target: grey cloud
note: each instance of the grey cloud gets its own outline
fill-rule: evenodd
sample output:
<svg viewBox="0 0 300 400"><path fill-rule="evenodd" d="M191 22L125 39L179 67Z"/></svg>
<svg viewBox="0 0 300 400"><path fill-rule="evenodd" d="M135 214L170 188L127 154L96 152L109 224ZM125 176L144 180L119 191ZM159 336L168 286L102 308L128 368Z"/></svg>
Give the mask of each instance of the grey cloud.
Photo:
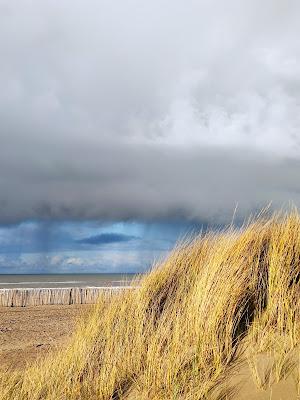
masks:
<svg viewBox="0 0 300 400"><path fill-rule="evenodd" d="M246 1L242 2L231 0L223 4L218 1L121 1L65 1L58 4L51 2L5 0L0 3L0 220L4 223L34 218L57 219L143 219L180 217L205 221L227 221L238 203L241 216L272 201L275 207L291 201L300 206L300 87L299 2L291 0Z"/></svg>
<svg viewBox="0 0 300 400"><path fill-rule="evenodd" d="M131 235L116 233L110 232L112 233L103 233L96 235L90 236L76 241L78 242L78 243L90 245L99 245L117 243L122 243L131 241L139 238L136 237Z"/></svg>
<svg viewBox="0 0 300 400"><path fill-rule="evenodd" d="M246 213L273 200L277 206L291 199L297 204L300 194L300 183L299 178L300 160L280 160L266 157L264 153L251 153L245 148L234 151L222 151L214 149L190 149L186 151L178 150L169 151L168 147L150 148L138 148L107 148L91 149L86 157L80 155L81 148L71 150L76 162L62 153L53 166L43 167L37 163L32 163L34 174L30 175L25 165L20 166L13 175L7 171L10 178L8 182L1 184L4 189L1 193L3 203L1 211L3 219L38 218L67 218L90 219L94 218L113 219L141 219L182 217L209 221L216 217L224 222L232 213L237 201L241 213Z"/></svg>

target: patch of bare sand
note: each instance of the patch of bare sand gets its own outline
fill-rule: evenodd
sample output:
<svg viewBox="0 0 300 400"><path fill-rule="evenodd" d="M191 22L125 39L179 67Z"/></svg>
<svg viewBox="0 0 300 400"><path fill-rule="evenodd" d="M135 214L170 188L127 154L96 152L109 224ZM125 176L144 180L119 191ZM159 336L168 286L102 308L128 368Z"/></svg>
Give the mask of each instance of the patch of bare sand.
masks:
<svg viewBox="0 0 300 400"><path fill-rule="evenodd" d="M294 352L283 360L275 360L271 357L266 355L260 355L252 362L244 362L240 367L237 373L227 381L228 388L234 388L234 396L228 396L228 399L235 400L300 400L300 381L299 358L298 350Z"/></svg>
<svg viewBox="0 0 300 400"><path fill-rule="evenodd" d="M47 305L21 308L19 307L12 308L6 307L0 307L0 367L9 368L23 368L28 363L32 363L38 356L43 355L56 348L62 347L66 345L75 328L78 318L88 314L92 307L91 305Z"/></svg>

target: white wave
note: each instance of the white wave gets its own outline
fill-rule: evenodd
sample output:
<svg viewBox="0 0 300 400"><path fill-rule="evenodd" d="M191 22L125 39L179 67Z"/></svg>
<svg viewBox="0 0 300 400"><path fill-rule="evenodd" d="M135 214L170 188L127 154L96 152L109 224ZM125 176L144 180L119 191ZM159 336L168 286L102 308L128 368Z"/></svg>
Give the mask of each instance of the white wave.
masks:
<svg viewBox="0 0 300 400"><path fill-rule="evenodd" d="M0 282L0 285L16 285L35 284L69 284L76 283L74 284L81 283L85 283L85 281L27 281L25 282Z"/></svg>
<svg viewBox="0 0 300 400"><path fill-rule="evenodd" d="M33 290L60 290L81 289L90 289L109 290L128 289L132 289L140 287L138 286L85 286L83 287L39 287L41 288L32 287L18 288L18 290L24 290L22 291ZM3 291L12 291L17 289L15 288L0 288L0 292Z"/></svg>

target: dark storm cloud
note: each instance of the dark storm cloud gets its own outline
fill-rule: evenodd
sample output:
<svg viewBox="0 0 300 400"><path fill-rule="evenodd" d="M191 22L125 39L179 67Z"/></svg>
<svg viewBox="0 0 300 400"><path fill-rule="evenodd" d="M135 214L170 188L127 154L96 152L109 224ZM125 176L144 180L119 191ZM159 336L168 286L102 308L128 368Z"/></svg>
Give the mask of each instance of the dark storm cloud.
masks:
<svg viewBox="0 0 300 400"><path fill-rule="evenodd" d="M204 221L229 219L238 202L241 216L272 201L275 207L290 201L300 205L300 87L299 2L291 0L230 2L208 1L108 1L53 1L0 1L0 222L6 223L28 219L130 219L189 218Z"/></svg>
<svg viewBox="0 0 300 400"><path fill-rule="evenodd" d="M101 233L103 234L96 235L81 239L77 241L78 243L94 245L110 244L115 243L122 243L131 241L137 239L137 237L130 235L123 234L117 233Z"/></svg>

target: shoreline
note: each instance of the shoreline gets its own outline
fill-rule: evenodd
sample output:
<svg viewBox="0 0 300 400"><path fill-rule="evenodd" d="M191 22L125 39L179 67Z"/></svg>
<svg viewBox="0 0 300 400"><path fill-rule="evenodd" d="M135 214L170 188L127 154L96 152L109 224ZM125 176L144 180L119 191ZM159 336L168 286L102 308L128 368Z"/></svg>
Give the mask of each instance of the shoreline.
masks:
<svg viewBox="0 0 300 400"><path fill-rule="evenodd" d="M131 289L137 287L135 286L63 286L59 287L24 287L16 288L18 287L10 288L0 288L0 292L3 291L27 290L57 290L55 289L61 290L68 289L66 290L75 289L93 289L106 290Z"/></svg>

